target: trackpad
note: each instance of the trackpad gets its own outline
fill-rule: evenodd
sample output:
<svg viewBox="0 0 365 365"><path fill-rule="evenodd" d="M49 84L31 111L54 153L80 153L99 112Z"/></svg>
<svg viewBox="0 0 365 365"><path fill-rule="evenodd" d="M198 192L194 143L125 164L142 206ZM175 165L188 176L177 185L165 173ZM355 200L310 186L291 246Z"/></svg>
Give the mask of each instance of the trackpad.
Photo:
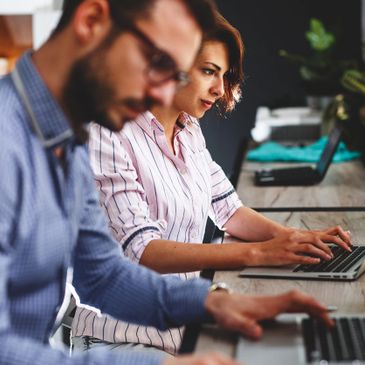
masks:
<svg viewBox="0 0 365 365"><path fill-rule="evenodd" d="M237 346L236 355L236 360L241 363L248 365L301 364L305 364L305 355L301 330L299 325L291 315L289 318L265 324L264 329L264 335L260 341L251 341L240 336Z"/></svg>

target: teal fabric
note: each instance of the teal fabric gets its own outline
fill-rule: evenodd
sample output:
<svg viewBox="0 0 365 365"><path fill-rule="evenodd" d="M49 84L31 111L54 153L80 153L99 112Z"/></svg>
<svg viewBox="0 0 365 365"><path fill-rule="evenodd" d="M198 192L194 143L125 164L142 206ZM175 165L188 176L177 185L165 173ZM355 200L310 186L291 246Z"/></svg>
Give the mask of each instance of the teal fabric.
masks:
<svg viewBox="0 0 365 365"><path fill-rule="evenodd" d="M267 142L254 149L249 152L247 157L249 161L272 162L276 161L295 162L317 162L320 158L322 151L327 143L328 137L321 137L318 141L313 144L303 147L289 147L273 142ZM359 158L362 153L354 151L349 151L344 143L341 141L333 158L334 163L342 162Z"/></svg>

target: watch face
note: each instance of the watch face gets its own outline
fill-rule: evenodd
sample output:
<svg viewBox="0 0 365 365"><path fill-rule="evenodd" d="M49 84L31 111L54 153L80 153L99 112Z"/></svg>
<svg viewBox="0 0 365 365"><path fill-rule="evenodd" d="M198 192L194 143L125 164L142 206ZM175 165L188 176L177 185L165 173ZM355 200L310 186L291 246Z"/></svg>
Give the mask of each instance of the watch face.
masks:
<svg viewBox="0 0 365 365"><path fill-rule="evenodd" d="M231 291L227 284L223 282L219 282L215 283L212 283L212 284L209 289L210 292L212 292L220 290L224 290L228 292L229 293L231 293Z"/></svg>

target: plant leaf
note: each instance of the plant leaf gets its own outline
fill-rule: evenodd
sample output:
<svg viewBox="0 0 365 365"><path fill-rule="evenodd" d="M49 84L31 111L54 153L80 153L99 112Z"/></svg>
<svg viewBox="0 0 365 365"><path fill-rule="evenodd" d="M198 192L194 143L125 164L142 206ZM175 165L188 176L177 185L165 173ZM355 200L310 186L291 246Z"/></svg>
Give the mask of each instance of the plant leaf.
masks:
<svg viewBox="0 0 365 365"><path fill-rule="evenodd" d="M335 42L335 38L333 33L327 32L322 22L315 18L311 18L310 23L310 29L306 33L306 37L310 44L313 49L319 51L325 51L329 49L333 46Z"/></svg>

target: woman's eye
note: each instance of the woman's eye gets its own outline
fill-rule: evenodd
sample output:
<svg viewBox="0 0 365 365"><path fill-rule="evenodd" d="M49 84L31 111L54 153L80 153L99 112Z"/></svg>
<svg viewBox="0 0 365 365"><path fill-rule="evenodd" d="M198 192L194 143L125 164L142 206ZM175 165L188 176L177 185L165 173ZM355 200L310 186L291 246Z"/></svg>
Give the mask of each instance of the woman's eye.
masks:
<svg viewBox="0 0 365 365"><path fill-rule="evenodd" d="M209 75L213 75L215 71L215 70L208 68L203 68L202 71L204 74Z"/></svg>

